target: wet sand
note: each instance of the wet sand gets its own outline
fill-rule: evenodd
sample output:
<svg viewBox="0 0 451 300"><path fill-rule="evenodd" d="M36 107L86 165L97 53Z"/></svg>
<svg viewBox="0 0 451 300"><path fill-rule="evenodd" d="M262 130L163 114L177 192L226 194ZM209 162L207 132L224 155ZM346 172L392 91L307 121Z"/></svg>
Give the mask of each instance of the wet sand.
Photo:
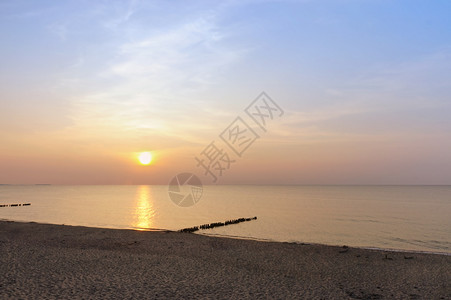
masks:
<svg viewBox="0 0 451 300"><path fill-rule="evenodd" d="M176 298L259 298L352 299L451 299L451 256L442 255L381 251L318 245L310 245L244 240L204 236L195 234L172 232L148 232L0 221L0 299L55 299L133 299Z"/></svg>

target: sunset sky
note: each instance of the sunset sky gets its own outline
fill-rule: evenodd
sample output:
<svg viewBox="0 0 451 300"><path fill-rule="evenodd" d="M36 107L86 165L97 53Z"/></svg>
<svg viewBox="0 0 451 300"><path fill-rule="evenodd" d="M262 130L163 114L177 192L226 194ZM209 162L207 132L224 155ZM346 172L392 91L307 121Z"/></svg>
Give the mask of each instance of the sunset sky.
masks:
<svg viewBox="0 0 451 300"><path fill-rule="evenodd" d="M0 184L166 184L179 172L194 172L206 185L212 182L194 160L213 140L236 161L218 180L218 184L451 184L451 1L327 0L303 1L38 1L0 1ZM219 136L240 115L260 136L241 157L234 156ZM266 133L252 123L244 110L264 90L284 111L284 115L269 122ZM140 165L137 156L144 151L151 151L154 160L148 166Z"/></svg>

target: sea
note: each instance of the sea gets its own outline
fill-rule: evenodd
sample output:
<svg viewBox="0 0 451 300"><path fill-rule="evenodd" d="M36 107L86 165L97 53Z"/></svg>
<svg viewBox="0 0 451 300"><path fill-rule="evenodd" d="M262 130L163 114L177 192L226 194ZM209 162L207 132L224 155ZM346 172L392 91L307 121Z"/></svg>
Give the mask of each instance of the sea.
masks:
<svg viewBox="0 0 451 300"><path fill-rule="evenodd" d="M336 245L346 245L355 247L440 253L451 255L451 186L280 186L258 185L212 185L203 187L202 195L197 203L188 207L180 207L171 200L166 185L119 185L97 186L24 185L0 185L0 220L6 220L138 230L178 230L199 225L241 218L258 217L254 220L227 226L197 231L202 234L271 241ZM26 206L9 206L13 204L22 204L31 203Z"/></svg>

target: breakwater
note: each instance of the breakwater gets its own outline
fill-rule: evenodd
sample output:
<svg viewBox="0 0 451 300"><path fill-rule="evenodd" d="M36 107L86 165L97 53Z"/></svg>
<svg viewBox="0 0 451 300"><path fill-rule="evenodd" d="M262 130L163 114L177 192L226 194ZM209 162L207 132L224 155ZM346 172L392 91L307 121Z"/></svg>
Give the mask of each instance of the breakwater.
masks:
<svg viewBox="0 0 451 300"><path fill-rule="evenodd" d="M244 222L255 220L258 218L256 216L252 218L242 218L230 220L228 220L224 222L218 222L206 224L201 225L187 228L185 228L178 231L182 232L191 233L200 230L209 229L217 227L226 226L239 223Z"/></svg>
<svg viewBox="0 0 451 300"><path fill-rule="evenodd" d="M32 204L30 203L25 203L21 204L0 204L0 207L16 207L25 206L29 206Z"/></svg>

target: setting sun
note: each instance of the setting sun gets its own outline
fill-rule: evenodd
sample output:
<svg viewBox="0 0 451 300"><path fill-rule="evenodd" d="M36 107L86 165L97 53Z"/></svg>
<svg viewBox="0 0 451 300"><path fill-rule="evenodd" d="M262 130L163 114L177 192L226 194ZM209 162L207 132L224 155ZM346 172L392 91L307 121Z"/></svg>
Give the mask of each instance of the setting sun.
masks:
<svg viewBox="0 0 451 300"><path fill-rule="evenodd" d="M142 165L146 165L150 164L152 160L152 156L151 152L144 152L140 153L138 158L140 162Z"/></svg>

